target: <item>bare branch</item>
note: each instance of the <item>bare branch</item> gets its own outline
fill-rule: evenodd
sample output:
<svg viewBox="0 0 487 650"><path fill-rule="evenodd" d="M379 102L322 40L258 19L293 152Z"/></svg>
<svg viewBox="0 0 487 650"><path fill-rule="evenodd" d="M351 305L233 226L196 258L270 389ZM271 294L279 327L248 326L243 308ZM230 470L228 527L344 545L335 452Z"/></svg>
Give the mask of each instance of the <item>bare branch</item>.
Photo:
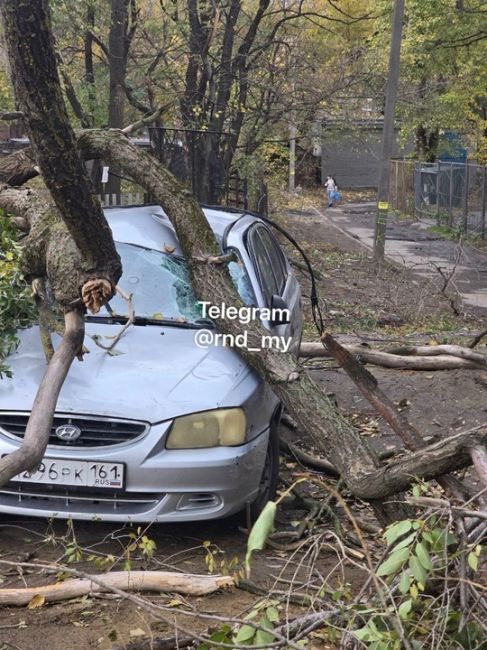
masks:
<svg viewBox="0 0 487 650"><path fill-rule="evenodd" d="M25 117L23 112L17 111L11 111L9 112L4 112L0 113L0 120L7 121L12 121L20 119L22 119Z"/></svg>

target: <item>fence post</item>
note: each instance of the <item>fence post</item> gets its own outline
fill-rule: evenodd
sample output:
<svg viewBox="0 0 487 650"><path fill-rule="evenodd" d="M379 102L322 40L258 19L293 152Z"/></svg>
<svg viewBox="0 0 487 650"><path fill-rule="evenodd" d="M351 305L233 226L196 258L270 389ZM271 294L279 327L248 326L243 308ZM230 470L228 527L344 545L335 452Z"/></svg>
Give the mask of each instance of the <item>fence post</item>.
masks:
<svg viewBox="0 0 487 650"><path fill-rule="evenodd" d="M440 189L441 167L441 161L438 161L437 165L436 188L436 220L437 226L440 226L440 199L439 201L440 193Z"/></svg>
<svg viewBox="0 0 487 650"><path fill-rule="evenodd" d="M468 201L469 179L469 166L466 162L465 169L464 199L463 216L463 220L462 229L464 234L467 235L468 225L468 205L469 207Z"/></svg>
<svg viewBox="0 0 487 650"><path fill-rule="evenodd" d="M395 185L394 200L393 209L396 210L398 209L398 198L397 200L398 192L398 165L399 161L395 160L391 160L391 166L393 166L395 175L395 180L394 187Z"/></svg>
<svg viewBox="0 0 487 650"><path fill-rule="evenodd" d="M449 214L448 227L451 229L453 226L453 214L452 210L453 206L453 163L450 163L449 187Z"/></svg>

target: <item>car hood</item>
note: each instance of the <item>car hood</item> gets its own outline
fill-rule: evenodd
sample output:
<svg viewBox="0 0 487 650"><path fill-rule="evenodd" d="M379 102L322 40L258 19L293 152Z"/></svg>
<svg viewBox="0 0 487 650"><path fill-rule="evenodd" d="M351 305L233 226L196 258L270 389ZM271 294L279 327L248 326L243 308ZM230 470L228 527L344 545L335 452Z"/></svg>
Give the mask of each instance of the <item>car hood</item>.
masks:
<svg viewBox="0 0 487 650"><path fill-rule="evenodd" d="M229 348L211 346L207 349L200 349L193 343L196 330L152 325L130 327L117 344L111 354L99 348L89 336L97 335L104 345L109 345L122 325L86 323L85 345L89 350L81 362L75 359L61 390L56 409L57 413L73 413L136 419L155 423L187 413L224 406L239 405L255 387L257 379L237 353ZM13 377L0 379L0 411L30 411L38 387L46 367L37 326L19 332L20 344L17 349L6 361L13 373ZM53 335L55 346L59 343L59 336Z"/></svg>

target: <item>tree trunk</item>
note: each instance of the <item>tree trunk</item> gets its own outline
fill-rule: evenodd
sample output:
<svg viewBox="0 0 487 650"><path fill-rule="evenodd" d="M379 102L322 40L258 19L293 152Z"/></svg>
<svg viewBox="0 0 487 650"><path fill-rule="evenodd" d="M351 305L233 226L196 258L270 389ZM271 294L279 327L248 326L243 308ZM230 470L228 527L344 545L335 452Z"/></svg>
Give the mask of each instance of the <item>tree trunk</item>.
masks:
<svg viewBox="0 0 487 650"><path fill-rule="evenodd" d="M85 72L84 77L88 87L88 113L91 124L91 126L95 126L96 92L93 57L93 40L92 31L95 26L95 8L94 4L88 4L86 11L86 28L84 38L84 62Z"/></svg>
<svg viewBox="0 0 487 650"><path fill-rule="evenodd" d="M129 0L111 0L111 20L109 36L109 91L108 124L110 128L122 129L124 125L124 113L125 95L124 84L126 72L126 33L127 29ZM116 166L111 166L109 179L105 192L112 194L120 194L120 180L118 176L120 169Z"/></svg>
<svg viewBox="0 0 487 650"><path fill-rule="evenodd" d="M59 392L73 359L81 351L84 329L83 316L86 306L95 311L112 296L121 273L121 265L110 230L94 193L82 159L78 151L73 130L69 124L58 75L47 0L3 0L1 6L16 102L23 114L36 160L53 200L49 202L32 191L7 189L0 194L1 205L20 217L28 234L23 241L23 269L27 280L34 281L49 279L50 288L64 313L65 323L65 337L52 357L35 398L22 446L14 452L0 459L0 486L22 470L35 468L43 457ZM28 152L23 152L24 176Z"/></svg>
<svg viewBox="0 0 487 650"><path fill-rule="evenodd" d="M26 116L25 122L31 143L45 182L68 230L81 254L83 269L87 278L103 277L116 284L121 272L121 267L110 230L97 200L83 162L77 148L74 133L69 123L57 72L54 48L51 34L50 15L45 0L5 0L1 5L5 25L6 37L16 101L19 108Z"/></svg>

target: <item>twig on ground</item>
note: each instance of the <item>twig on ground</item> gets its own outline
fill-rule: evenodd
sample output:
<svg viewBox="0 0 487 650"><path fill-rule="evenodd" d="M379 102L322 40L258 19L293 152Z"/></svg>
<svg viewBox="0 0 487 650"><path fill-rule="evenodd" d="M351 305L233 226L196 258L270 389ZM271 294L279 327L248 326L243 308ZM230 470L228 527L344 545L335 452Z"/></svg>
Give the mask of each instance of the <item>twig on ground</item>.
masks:
<svg viewBox="0 0 487 650"><path fill-rule="evenodd" d="M157 637L131 642L127 644L112 646L112 650L176 650L174 649L183 650L186 648L194 647L193 643L194 639L191 637L186 637L172 636L170 637Z"/></svg>
<svg viewBox="0 0 487 650"><path fill-rule="evenodd" d="M468 347L473 350L478 344L487 334L487 329L481 332L477 335L476 335Z"/></svg>

